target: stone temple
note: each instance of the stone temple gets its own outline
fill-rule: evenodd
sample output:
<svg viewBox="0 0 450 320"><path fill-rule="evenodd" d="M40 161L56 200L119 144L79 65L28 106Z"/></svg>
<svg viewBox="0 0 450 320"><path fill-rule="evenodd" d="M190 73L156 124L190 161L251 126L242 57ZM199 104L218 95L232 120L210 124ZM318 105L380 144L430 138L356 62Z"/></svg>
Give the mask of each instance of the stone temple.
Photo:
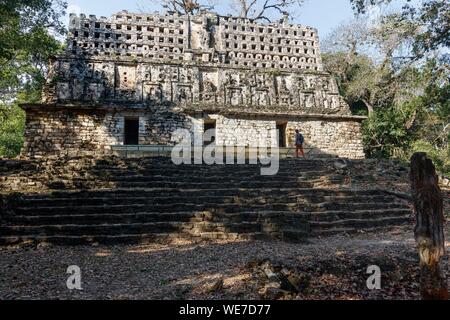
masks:
<svg viewBox="0 0 450 320"><path fill-rule="evenodd" d="M134 14L122 11L109 18L71 14L66 51L51 62L50 75L44 90L44 103L22 105L27 115L23 156L44 157L50 155L76 155L84 152L107 153L116 146L131 145L174 145L172 134L176 129L184 128L193 133L201 133L208 129L215 129L215 144L221 146L253 146L262 138L270 146L293 147L294 129L299 128L305 136L306 146L314 152L352 158L363 158L360 124L364 117L352 116L349 107L340 95L335 80L323 70L317 30L283 21L271 24L259 24L251 20L205 12L196 15L160 14Z"/></svg>

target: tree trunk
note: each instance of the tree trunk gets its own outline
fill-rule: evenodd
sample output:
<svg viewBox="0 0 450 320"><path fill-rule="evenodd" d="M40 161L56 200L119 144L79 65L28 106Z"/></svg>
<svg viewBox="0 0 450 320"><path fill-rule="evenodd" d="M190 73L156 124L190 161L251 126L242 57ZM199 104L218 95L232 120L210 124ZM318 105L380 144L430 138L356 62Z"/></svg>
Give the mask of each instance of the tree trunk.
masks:
<svg viewBox="0 0 450 320"><path fill-rule="evenodd" d="M369 116L373 114L374 110L373 106L365 99L362 99L362 102L366 105L368 112L368 114Z"/></svg>
<svg viewBox="0 0 450 320"><path fill-rule="evenodd" d="M431 160L427 158L426 153L415 153L411 158L411 169L410 173L411 181L412 193L416 218L416 225L414 231L415 238L418 249L420 261L420 285L421 295L423 299L428 300L432 299L447 300L449 297L446 272L448 263L445 245L444 234L445 219L443 213L443 198L438 183L438 179L435 172L435 168Z"/></svg>

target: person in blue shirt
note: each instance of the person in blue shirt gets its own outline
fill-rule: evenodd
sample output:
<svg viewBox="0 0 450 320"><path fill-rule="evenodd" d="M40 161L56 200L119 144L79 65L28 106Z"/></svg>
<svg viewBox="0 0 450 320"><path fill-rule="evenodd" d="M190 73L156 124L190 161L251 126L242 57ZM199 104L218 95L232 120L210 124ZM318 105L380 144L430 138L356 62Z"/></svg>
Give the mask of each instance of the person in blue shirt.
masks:
<svg viewBox="0 0 450 320"><path fill-rule="evenodd" d="M299 158L299 150L303 158L305 155L303 149L304 138L303 136L297 128L295 131L295 138L296 154L296 158Z"/></svg>

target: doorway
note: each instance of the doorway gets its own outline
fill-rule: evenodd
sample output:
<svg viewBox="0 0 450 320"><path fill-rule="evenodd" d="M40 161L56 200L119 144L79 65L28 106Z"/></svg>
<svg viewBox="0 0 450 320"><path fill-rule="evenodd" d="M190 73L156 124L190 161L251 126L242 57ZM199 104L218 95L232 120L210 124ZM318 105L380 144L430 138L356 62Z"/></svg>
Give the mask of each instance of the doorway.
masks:
<svg viewBox="0 0 450 320"><path fill-rule="evenodd" d="M216 121L214 120L205 120L204 123L203 133L205 133L209 130L212 130L213 137L207 136L209 137L204 136L204 141L203 141L205 146L212 144L215 142L216 128Z"/></svg>
<svg viewBox="0 0 450 320"><path fill-rule="evenodd" d="M139 143L139 118L125 118L124 121L124 144L127 145L138 145Z"/></svg>
<svg viewBox="0 0 450 320"><path fill-rule="evenodd" d="M286 146L286 129L287 123L277 123L276 126L276 128L278 136L278 147L281 148L285 148Z"/></svg>

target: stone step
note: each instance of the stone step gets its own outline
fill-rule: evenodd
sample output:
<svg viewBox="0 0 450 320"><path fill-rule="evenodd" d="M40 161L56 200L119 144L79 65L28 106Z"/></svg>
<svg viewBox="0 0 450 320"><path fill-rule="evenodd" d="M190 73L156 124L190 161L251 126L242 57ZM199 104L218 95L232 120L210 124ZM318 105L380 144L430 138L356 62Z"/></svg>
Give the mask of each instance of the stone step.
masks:
<svg viewBox="0 0 450 320"><path fill-rule="evenodd" d="M210 222L205 221L192 223L188 222L173 222L157 222L139 223L113 224L107 223L94 225L78 224L39 225L37 226L17 225L9 226L0 226L0 234L3 236L44 235L48 236L61 235L75 236L78 235L113 234L166 233L186 232L195 235L199 235L204 232L225 232L236 233L261 232L261 224L254 222L226 223ZM276 226L270 226L273 230Z"/></svg>
<svg viewBox="0 0 450 320"><path fill-rule="evenodd" d="M409 215L402 216L390 217L385 217L370 219L345 219L333 221L311 221L310 224L312 232L314 233L318 230L328 230L344 228L364 229L368 229L378 227L397 225L412 223L412 217Z"/></svg>
<svg viewBox="0 0 450 320"><path fill-rule="evenodd" d="M15 243L25 240L71 244L105 242L146 242L173 239L249 239L261 237L268 237L294 241L303 241L310 235L327 235L336 232L352 232L390 227L407 223L412 215L407 202L384 190L357 190L345 189L344 176L341 171L334 168L333 161L312 159L303 160L281 160L278 174L273 176L261 176L261 165L174 165L169 158L151 158L90 160L85 158L68 162L62 161L58 164L45 163L41 170L49 173L50 181L46 182L47 176L37 175L39 182L55 191L13 196L6 202L13 210L3 219L0 229L0 243ZM23 184L34 181L25 175L18 176Z"/></svg>
<svg viewBox="0 0 450 320"><path fill-rule="evenodd" d="M375 226L358 228L351 227L347 227L327 229L316 229L311 232L310 237L326 237L335 235L340 234L344 234L367 233L378 233L387 232L391 230L408 224L408 222L404 223L374 227Z"/></svg>
<svg viewBox="0 0 450 320"><path fill-rule="evenodd" d="M111 174L119 175L124 174L140 174L145 173L149 175L157 175L166 173L169 176L182 174L197 175L201 175L208 172L213 175L222 174L227 174L233 176L238 174L255 175L259 175L261 172L261 168L267 168L269 165L260 166L250 165L241 166L237 165L214 165L210 166L206 165L189 166L183 165L178 166L173 164L165 166L158 165L127 167L111 166L101 167L97 166L78 169L74 170L77 172L96 175ZM307 165L287 166L281 163L279 164L277 174L288 174L315 171L334 171L334 169L320 164ZM67 174L74 171L70 169L67 169Z"/></svg>
<svg viewBox="0 0 450 320"><path fill-rule="evenodd" d="M232 164L227 164L226 161L222 164L215 163L217 164L208 165L203 162L200 164L194 164L195 160L191 160L191 163L175 165L170 158L166 158L162 161L156 160L147 161L149 160L142 158L140 159L135 159L132 161L115 161L107 163L103 163L98 161L91 163L83 163L90 168L97 169L118 168L125 169L154 168L156 167L161 168L165 168L169 167L176 168L193 170L198 169L204 169L206 168L212 170L220 169L229 167L233 167L238 170L252 168L258 168L264 165L259 160L257 164L250 164L248 159L245 164L237 164L235 160ZM292 160L280 159L279 164L281 168L308 167L323 166L330 165L330 161L326 160L316 159L305 160L301 159ZM80 162L76 164L80 167Z"/></svg>
<svg viewBox="0 0 450 320"><path fill-rule="evenodd" d="M387 208L406 206L401 202L385 201L389 198L379 196L367 197L346 197L333 202L317 202L323 199L319 197L297 197L282 193L280 194L270 194L257 196L256 194L246 195L199 195L194 197L190 196L161 196L157 195L146 197L138 196L116 197L109 196L97 197L53 197L24 199L17 202L17 206L25 208L33 208L59 206L68 206L79 207L95 205L111 205L134 204L165 204L174 202L188 204L208 204L212 203L223 204L258 204L281 203L295 203L298 198L300 211L326 211L338 208L344 209L349 208L357 209L360 208L376 208L380 206Z"/></svg>
<svg viewBox="0 0 450 320"><path fill-rule="evenodd" d="M382 209L380 208L376 210L339 210L319 212L310 213L308 216L309 222L330 222L348 219L368 219L388 217L395 217L409 215L411 216L414 213L408 208L404 208Z"/></svg>
<svg viewBox="0 0 450 320"><path fill-rule="evenodd" d="M249 177L256 177L261 176L261 172L260 168L254 168L247 170L209 170L205 169L189 170L180 170L176 168L168 168L164 170L157 168L152 169L144 168L133 170L113 168L109 169L98 170L96 169L79 171L75 172L81 176L85 175L89 177L122 177L145 176L179 177L193 177L216 176L222 176L226 174L227 177L240 177L244 176ZM293 168L295 169L280 168L275 176L281 176L285 177L296 176L321 176L333 174L336 172L331 169L327 169L319 167L312 167L310 168ZM73 173L68 171L67 175L71 175Z"/></svg>
<svg viewBox="0 0 450 320"><path fill-rule="evenodd" d="M31 242L38 243L43 242L64 245L85 245L99 243L105 244L124 243L136 243L140 244L144 243L167 242L183 239L212 239L235 240L250 240L263 239L267 237L267 235L263 233L231 233L209 232L204 232L198 236L194 236L190 234L176 233L163 233L133 234L128 234L106 235L102 234L75 236L60 235L48 236L34 235L12 236L0 236L0 245L11 245L26 242Z"/></svg>
<svg viewBox="0 0 450 320"><path fill-rule="evenodd" d="M354 200L371 201L393 201L395 197L379 190L342 190L311 188L263 188L259 189L247 188L222 188L210 190L198 189L172 188L139 188L127 189L119 188L117 189L89 190L84 190L80 191L76 190L54 191L50 193L32 194L23 195L23 200L68 198L83 199L103 197L132 198L137 196L150 198L154 197L169 196L170 198L177 197L190 197L213 196L221 195L224 196L237 196L250 197L284 195L291 196L295 198L299 197L307 199L310 202L318 202Z"/></svg>
<svg viewBox="0 0 450 320"><path fill-rule="evenodd" d="M364 202L355 202L351 201L345 202L341 202L335 201L337 202L315 203L303 204L299 204L299 211L306 212L311 212L315 213L320 212L327 212L335 210L365 210L390 209L397 208L404 209L408 209L408 207L405 203L401 202L390 202L380 201L374 202L370 201Z"/></svg>
<svg viewBox="0 0 450 320"><path fill-rule="evenodd" d="M185 222L199 222L203 221L220 222L227 222L236 223L244 221L250 222L271 223L282 221L283 219L288 221L293 220L297 221L302 219L297 216L293 217L291 212L277 211L267 211L249 212L229 213L223 214L195 213L188 211L186 212L171 212L167 213L149 212L127 213L107 214L83 214L61 215L42 215L12 216L7 219L8 224L13 225L32 225L55 224L77 224L81 222L84 224L98 224L107 222L112 224L125 223L148 222L168 222L172 221ZM302 222L307 222L304 218Z"/></svg>
<svg viewBox="0 0 450 320"><path fill-rule="evenodd" d="M171 182L177 182L181 183L185 182L189 183L197 181L203 183L214 183L223 180L223 176L213 176L206 173L205 176L157 176L155 175L151 176L145 175L123 176L111 176L104 179L111 182L150 182L154 183ZM300 179L296 176L292 175L287 176L264 176L260 175L246 176L239 175L241 176L227 176L226 179L227 183L240 182L245 179L249 181L256 181L260 182L271 181L286 181L294 183ZM330 179L331 180L339 180L339 177ZM317 179L310 179L316 181L320 181Z"/></svg>
<svg viewBox="0 0 450 320"><path fill-rule="evenodd" d="M15 209L16 215L62 215L100 213L130 213L146 211L149 212L168 212L187 211L198 212L209 211L213 213L235 213L243 211L291 211L295 212L297 207L297 203L273 203L264 205L250 204L246 205L234 204L219 204L221 203L201 204L170 203L168 204L154 204L108 205L97 205L74 207L70 206L34 207L19 207Z"/></svg>
<svg viewBox="0 0 450 320"><path fill-rule="evenodd" d="M140 183L142 182L159 184L164 183L188 183L186 184L197 183L206 184L210 183L215 184L220 181L224 180L223 177L217 176L193 177L172 177L150 176L136 176L134 177L112 177L107 179L108 182L112 182L116 183L120 185L123 183ZM248 177L241 176L233 177L226 177L226 184L242 183L244 179L249 181L247 182L274 182L276 183L284 181L288 183L295 183L299 180L296 176L285 177L281 177L275 176L271 177L267 176L261 176Z"/></svg>
<svg viewBox="0 0 450 320"><path fill-rule="evenodd" d="M94 198L60 198L34 199L24 200L17 204L21 207L33 208L57 206L73 206L73 208L96 205L116 205L139 204L144 204L151 205L156 204L181 203L189 205L194 204L257 204L280 203L289 202L296 203L293 199L288 196L274 195L276 196L248 197L241 197L237 196L213 196L185 197L139 197L117 198L110 197Z"/></svg>
<svg viewBox="0 0 450 320"><path fill-rule="evenodd" d="M190 211L182 212L147 212L125 213L105 213L101 214L93 213L89 214L53 215L32 215L12 216L7 219L8 224L36 225L49 224L76 224L82 222L84 224L113 223L158 222L168 222L172 221L183 222L198 222L202 221L223 222L230 222L237 223L243 221L265 223L277 223L286 222L290 224L297 222L303 223L310 222L330 222L349 219L369 219L389 217L403 217L407 215L412 216L413 212L408 209L388 209L384 210L367 210L345 211L332 211L317 213L278 211L263 211L228 213L216 213L202 212L194 213Z"/></svg>
<svg viewBox="0 0 450 320"><path fill-rule="evenodd" d="M178 182L174 181L144 182L133 182L128 181L116 182L116 187L123 188L177 188L200 189L209 189L232 188L284 188L288 187L309 188L313 187L313 182L311 181L306 182L297 180L292 182L284 180L267 179L267 181L248 181L244 179L240 181L230 182L223 179L218 179L214 182L204 182L200 181L196 182Z"/></svg>

